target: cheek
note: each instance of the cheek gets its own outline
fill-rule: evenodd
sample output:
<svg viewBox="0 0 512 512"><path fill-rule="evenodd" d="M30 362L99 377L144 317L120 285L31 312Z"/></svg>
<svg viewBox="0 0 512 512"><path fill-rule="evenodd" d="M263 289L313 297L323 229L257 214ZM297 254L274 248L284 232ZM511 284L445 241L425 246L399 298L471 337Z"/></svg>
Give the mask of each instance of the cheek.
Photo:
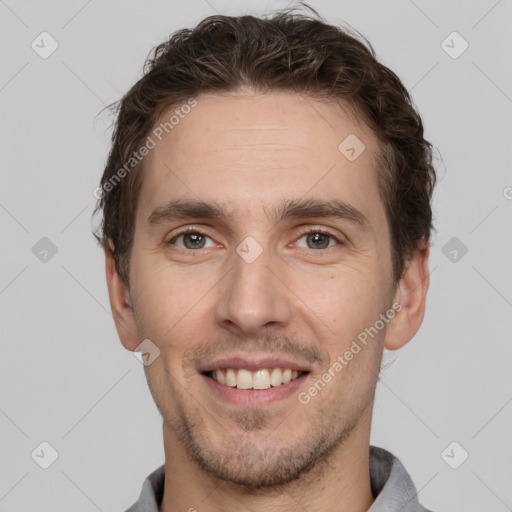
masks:
<svg viewBox="0 0 512 512"><path fill-rule="evenodd" d="M308 283L302 282L298 295L303 301L302 313L316 323L324 335L317 330L317 335L336 350L340 350L356 336L360 331L373 324L379 316L384 305L383 283L380 282L375 264L349 268L345 265L340 272L331 272L323 277L315 279Z"/></svg>
<svg viewBox="0 0 512 512"><path fill-rule="evenodd" d="M169 369L179 379L182 358L184 353L192 346L207 342L207 333L212 332L210 328L212 316L211 304L207 294L217 281L213 279L192 277L190 272L184 273L178 268L171 270L165 261L156 263L146 262L142 266L135 260L133 266L134 290L137 299L136 304L136 314L143 331L141 335L152 340L159 348Z"/></svg>
<svg viewBox="0 0 512 512"><path fill-rule="evenodd" d="M152 264L149 258L142 265L142 259L138 260L134 258L132 262L133 268L132 274L134 294L136 298L136 312L146 330L145 335L150 338L152 336L162 342L172 336L172 332L180 326L180 319L187 317L187 311L191 310L198 299L197 290L175 272L171 272L168 267L163 264Z"/></svg>
<svg viewBox="0 0 512 512"><path fill-rule="evenodd" d="M328 280L328 284L312 309L323 322L319 322L306 307L302 313L315 322L314 332L318 343L323 345L329 354L329 361L316 378L329 381L322 392L308 387L307 393L318 394L318 398L310 402L320 410L329 409L330 414L344 414L367 405L374 391L378 372L383 331L376 334L371 329L379 318L385 307L379 283L369 278L369 274L352 274L342 279L338 276Z"/></svg>

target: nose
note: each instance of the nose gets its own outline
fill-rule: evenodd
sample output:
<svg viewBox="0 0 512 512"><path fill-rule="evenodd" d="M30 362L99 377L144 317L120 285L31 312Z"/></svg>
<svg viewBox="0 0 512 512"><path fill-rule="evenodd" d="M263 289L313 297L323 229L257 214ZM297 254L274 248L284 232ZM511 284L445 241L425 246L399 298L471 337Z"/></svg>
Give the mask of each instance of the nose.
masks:
<svg viewBox="0 0 512 512"><path fill-rule="evenodd" d="M272 256L266 249L253 261L246 259L237 253L233 253L231 270L221 282L219 291L220 295L216 308L216 320L218 324L236 334L263 334L269 328L285 327L290 323L292 302L292 294L285 284L284 276L280 277L278 262L272 260Z"/></svg>

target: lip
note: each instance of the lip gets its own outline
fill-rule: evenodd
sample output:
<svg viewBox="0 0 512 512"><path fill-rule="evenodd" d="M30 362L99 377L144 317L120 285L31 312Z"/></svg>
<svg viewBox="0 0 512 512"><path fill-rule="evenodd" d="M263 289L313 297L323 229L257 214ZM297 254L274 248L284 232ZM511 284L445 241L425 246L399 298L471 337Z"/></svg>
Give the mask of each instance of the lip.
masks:
<svg viewBox="0 0 512 512"><path fill-rule="evenodd" d="M251 356L235 356L219 358L210 363L206 363L198 368L199 373L229 368L236 369L244 369L252 371L256 371L260 369L265 369L281 368L295 370L299 372L309 372L312 370L306 365L279 357L274 357L264 356L258 357L253 355Z"/></svg>
<svg viewBox="0 0 512 512"><path fill-rule="evenodd" d="M307 373L285 384L263 390L253 390L255 389L244 390L224 385L202 373L201 372L200 377L215 395L224 402L240 407L254 409L269 405L297 393L298 388L304 383L306 378L309 374Z"/></svg>

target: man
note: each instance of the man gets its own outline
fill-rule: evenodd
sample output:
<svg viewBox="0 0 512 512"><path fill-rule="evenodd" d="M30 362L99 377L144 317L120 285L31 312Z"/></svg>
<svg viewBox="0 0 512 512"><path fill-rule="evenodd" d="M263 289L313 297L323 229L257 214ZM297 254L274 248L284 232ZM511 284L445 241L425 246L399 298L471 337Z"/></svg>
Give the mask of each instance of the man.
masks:
<svg viewBox="0 0 512 512"><path fill-rule="evenodd" d="M192 30L182 30L157 47L145 67L145 74L120 101L111 151L97 196L103 215L99 239L105 251L108 288L117 331L125 349L141 351L149 387L163 419L165 463L145 480L140 497L128 512L221 511L426 511L418 502L415 487L400 461L386 450L369 445L373 401L383 350L398 350L414 336L422 323L429 280L428 261L432 215L430 202L435 182L430 143L423 138L423 124L399 78L377 61L370 45L320 19L287 11L270 18L211 16Z"/></svg>

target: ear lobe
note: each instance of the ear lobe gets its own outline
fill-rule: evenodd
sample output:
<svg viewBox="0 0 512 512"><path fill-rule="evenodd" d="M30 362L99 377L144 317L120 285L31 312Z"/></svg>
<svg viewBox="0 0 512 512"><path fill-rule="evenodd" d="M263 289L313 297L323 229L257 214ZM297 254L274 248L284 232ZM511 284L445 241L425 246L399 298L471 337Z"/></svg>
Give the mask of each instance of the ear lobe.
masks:
<svg viewBox="0 0 512 512"><path fill-rule="evenodd" d="M422 240L411 259L409 261L396 290L395 298L395 302L400 303L403 307L388 324L384 343L384 347L389 350L395 350L400 348L410 341L416 333L421 325L424 317L426 302L426 296L429 285L429 272L428 268L429 250L428 242Z"/></svg>
<svg viewBox="0 0 512 512"><path fill-rule="evenodd" d="M107 245L104 246L106 275L110 304L117 332L122 344L127 350L134 351L139 344L137 333L137 328L133 312L129 291L116 269L112 243L110 239Z"/></svg>

